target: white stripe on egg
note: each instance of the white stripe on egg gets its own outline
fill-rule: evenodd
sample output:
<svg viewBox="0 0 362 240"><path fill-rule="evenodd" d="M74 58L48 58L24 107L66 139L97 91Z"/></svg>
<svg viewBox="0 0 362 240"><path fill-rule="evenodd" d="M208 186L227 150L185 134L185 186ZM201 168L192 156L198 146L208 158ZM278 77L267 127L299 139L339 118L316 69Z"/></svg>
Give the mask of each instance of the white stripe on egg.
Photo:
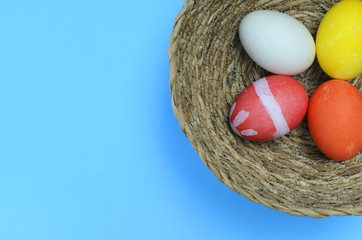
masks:
<svg viewBox="0 0 362 240"><path fill-rule="evenodd" d="M234 126L237 127L243 123L245 122L245 121L249 116L249 112L245 111L246 110L241 110L237 115L234 120L233 123Z"/></svg>
<svg viewBox="0 0 362 240"><path fill-rule="evenodd" d="M235 109L236 105L236 103L234 102L231 108L229 117L231 124L231 126L234 132L240 136L241 136L240 132L237 130L234 124L234 120L232 123L231 121L231 117Z"/></svg>
<svg viewBox="0 0 362 240"><path fill-rule="evenodd" d="M265 108L268 114L272 120L274 125L276 129L276 131L273 136L276 138L282 136L286 134L290 131L289 127L282 113L282 111L280 106L274 97L270 89L267 81L265 77L253 83L256 92L259 97L261 102Z"/></svg>
<svg viewBox="0 0 362 240"><path fill-rule="evenodd" d="M246 129L248 130L244 130L240 132L242 135L247 136L254 136L258 134L258 132L252 129Z"/></svg>
<svg viewBox="0 0 362 240"><path fill-rule="evenodd" d="M237 129L237 127L246 121L249 116L249 112L245 111L246 110L241 110L237 115L231 125L234 132L240 135L249 136L254 136L258 134L258 132L252 129L249 129L243 130L239 132ZM230 118L234 111L236 106L236 103L234 103L231 109Z"/></svg>
<svg viewBox="0 0 362 240"><path fill-rule="evenodd" d="M229 118L231 122L231 117L234 111L236 106L236 102L234 102L231 108Z"/></svg>

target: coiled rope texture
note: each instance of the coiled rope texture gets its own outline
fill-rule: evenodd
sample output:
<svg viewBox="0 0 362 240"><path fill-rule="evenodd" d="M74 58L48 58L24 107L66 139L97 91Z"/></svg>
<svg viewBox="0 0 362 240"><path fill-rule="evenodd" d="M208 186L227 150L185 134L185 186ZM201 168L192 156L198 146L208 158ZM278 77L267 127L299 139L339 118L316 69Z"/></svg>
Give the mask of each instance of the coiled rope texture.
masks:
<svg viewBox="0 0 362 240"><path fill-rule="evenodd" d="M172 107L182 129L206 166L213 172L216 177L234 191L255 202L292 215L320 218L332 215L362 215L362 157L360 153L352 159L344 162L331 161L318 150L309 133L306 119L295 129L291 133L272 141L262 142L255 142L244 140L234 134L229 126L228 117L231 106L237 95L247 86L256 80L272 74L257 66L242 49L238 35L238 27L243 16L255 10L266 9L283 12L294 17L303 23L315 37L318 26L326 11L338 1L319 0L292 0L288 1L220 0L208 1L186 0L182 9L176 18L169 48L170 70L170 89L172 97ZM330 79L321 69L316 60L311 68L301 74L293 77L302 83L310 97L313 91L323 82ZM350 82L361 91L362 87L361 75Z"/></svg>

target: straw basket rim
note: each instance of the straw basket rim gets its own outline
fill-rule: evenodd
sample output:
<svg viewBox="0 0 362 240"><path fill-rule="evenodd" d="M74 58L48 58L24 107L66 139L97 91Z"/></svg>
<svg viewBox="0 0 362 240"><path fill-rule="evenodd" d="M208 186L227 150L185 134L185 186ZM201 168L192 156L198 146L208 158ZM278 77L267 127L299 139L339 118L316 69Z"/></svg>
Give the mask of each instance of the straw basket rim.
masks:
<svg viewBox="0 0 362 240"><path fill-rule="evenodd" d="M231 39L227 33L214 37L218 34L217 30L227 28L227 22L223 20L223 16L229 16L234 2L250 7L247 11L259 9L271 9L290 4L290 10L297 18L301 15L315 19L322 17L320 12L325 11L338 1L331 1L323 5L325 1L314 0L286 1L279 0L239 1L212 1L217 7L209 9L209 2L193 0L185 0L183 7L174 21L173 30L169 43L169 60L170 64L169 81L172 108L182 130L189 140L192 146L198 153L201 159L217 178L231 189L253 202L260 203L269 208L281 211L291 215L319 218L332 216L362 215L362 158L360 152L351 162L343 164L330 162L324 159L316 162L300 153L312 145L306 140L304 130L300 129L300 135L286 137L275 144L283 144L283 149L277 148L279 154L273 155L275 150L270 142L268 146L244 142L233 135L227 125L227 113L232 99L248 84L237 82L238 77L244 81L245 77L250 75L255 80L263 71L249 61L240 65L232 59L240 59L240 53L229 53L240 46L235 46L235 27L244 13L236 11L238 16L228 19L229 23L234 23ZM295 154L298 158L287 161L288 165L284 167L273 156L293 156L294 152L282 152L287 148L297 148ZM320 164L327 164L316 171L324 177L307 175L309 171ZM309 12L307 4L320 4L319 12ZM261 147L267 149L272 156L261 157L258 152ZM351 81L362 92L361 76ZM326 78L321 71L315 70L312 74ZM222 84L216 81L218 77L225 80ZM297 178L294 186L293 179L288 174ZM323 193L336 191L336 195ZM299 78L301 79L308 77L307 73ZM258 158L258 162L254 164L253 159ZM263 186L268 189L264 194ZM329 167L335 170L328 172ZM329 180L328 173L333 175ZM287 170L289 166L293 171ZM216 68L211 63L217 64ZM307 205L302 205L305 200ZM314 83L306 82L306 85ZM207 36L213 40L208 40ZM221 115L223 119L219 121ZM299 196L301 200L296 200Z"/></svg>

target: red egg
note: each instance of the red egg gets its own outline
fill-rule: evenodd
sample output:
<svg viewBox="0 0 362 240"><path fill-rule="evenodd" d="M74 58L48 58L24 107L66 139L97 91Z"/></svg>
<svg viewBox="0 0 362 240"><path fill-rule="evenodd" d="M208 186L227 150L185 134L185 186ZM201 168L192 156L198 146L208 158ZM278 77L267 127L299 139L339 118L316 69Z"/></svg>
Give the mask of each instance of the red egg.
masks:
<svg viewBox="0 0 362 240"><path fill-rule="evenodd" d="M273 75L258 80L243 90L232 105L229 118L231 126L235 133L243 138L256 141L264 141L274 139L284 135L288 133L296 127L303 119L306 113L308 105L308 96L303 86L296 80L290 77L281 75Z"/></svg>
<svg viewBox="0 0 362 240"><path fill-rule="evenodd" d="M308 124L311 135L318 148L326 155L332 159L342 161L350 159L359 153L362 148L362 95L356 87L346 81L340 80L330 80L320 85L312 95L309 103L308 114Z"/></svg>

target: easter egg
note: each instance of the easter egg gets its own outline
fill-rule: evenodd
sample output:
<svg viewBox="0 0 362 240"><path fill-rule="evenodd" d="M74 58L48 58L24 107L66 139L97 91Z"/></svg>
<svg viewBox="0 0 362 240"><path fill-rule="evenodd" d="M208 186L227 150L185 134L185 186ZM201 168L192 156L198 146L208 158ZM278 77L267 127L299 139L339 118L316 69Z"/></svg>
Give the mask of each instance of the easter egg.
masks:
<svg viewBox="0 0 362 240"><path fill-rule="evenodd" d="M315 45L314 40L307 28L300 22L296 19L286 14L279 12L267 10L261 10L252 12L246 15L242 20L239 27L239 34L242 45L247 53L258 65L266 70L275 74L290 75L296 75L304 71L310 67L315 58Z"/></svg>
<svg viewBox="0 0 362 240"><path fill-rule="evenodd" d="M344 0L331 7L323 18L318 28L316 38L316 53L319 64L326 74L333 78L345 80L353 79L362 73L362 1L358 0Z"/></svg>
<svg viewBox="0 0 362 240"><path fill-rule="evenodd" d="M256 141L264 141L274 139L284 135L288 133L296 127L303 119L306 113L308 105L308 96L303 86L296 80L290 77L281 75L273 75L258 80L244 89L236 99L231 108L229 119L231 127L235 133L243 138Z"/></svg>
<svg viewBox="0 0 362 240"><path fill-rule="evenodd" d="M324 154L333 159L342 161L350 159L360 152L362 145L362 96L358 89L351 84L343 80L331 80L322 84L315 90L310 99L307 116L309 129L312 137L317 146Z"/></svg>

